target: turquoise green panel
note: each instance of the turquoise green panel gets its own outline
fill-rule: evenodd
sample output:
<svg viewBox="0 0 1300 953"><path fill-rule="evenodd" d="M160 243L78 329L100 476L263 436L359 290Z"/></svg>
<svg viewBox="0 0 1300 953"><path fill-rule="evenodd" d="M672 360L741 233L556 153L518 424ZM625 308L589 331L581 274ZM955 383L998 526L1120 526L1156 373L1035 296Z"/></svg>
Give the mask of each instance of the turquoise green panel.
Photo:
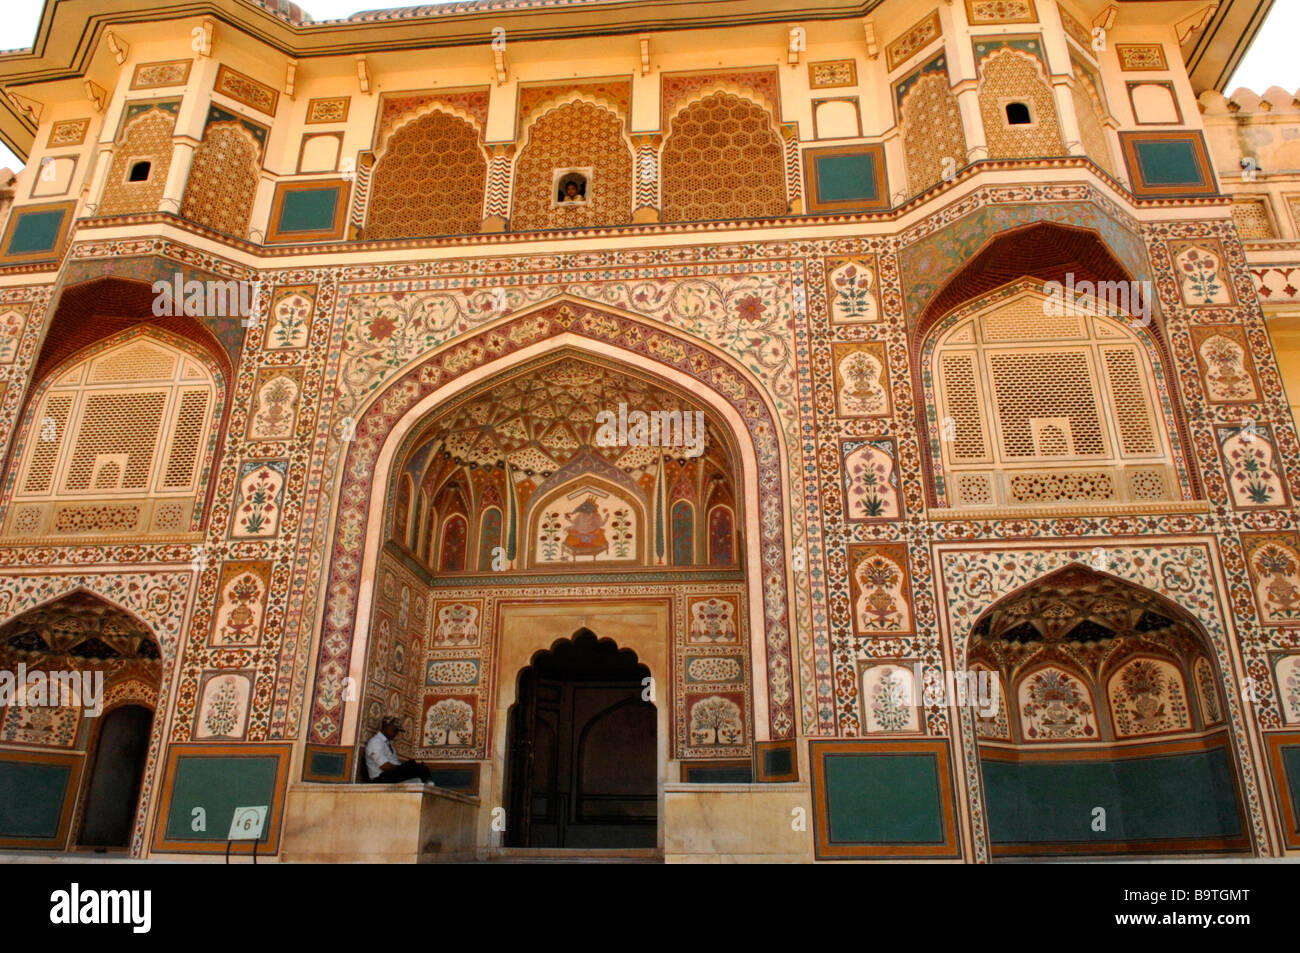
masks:
<svg viewBox="0 0 1300 953"><path fill-rule="evenodd" d="M9 255L30 254L54 250L58 243L62 230L66 209L25 212L21 210L15 212L17 219L7 251Z"/></svg>
<svg viewBox="0 0 1300 953"><path fill-rule="evenodd" d="M1175 186L1182 185L1200 187L1206 186L1204 171L1197 160L1197 152L1193 142L1185 139L1170 139L1172 140L1136 142L1134 146L1145 184L1149 186Z"/></svg>
<svg viewBox="0 0 1300 953"><path fill-rule="evenodd" d="M825 755L824 768L828 822L828 839L831 844L940 844L944 842L944 831L938 761L934 753L883 754L831 754Z"/></svg>
<svg viewBox="0 0 1300 953"><path fill-rule="evenodd" d="M37 763L0 760L0 837L9 838L52 839L57 835L60 818L73 767L66 763Z"/></svg>
<svg viewBox="0 0 1300 953"><path fill-rule="evenodd" d="M265 806L271 808L276 797L275 780L279 759L272 756L233 757L183 754L178 758L169 803L166 807L166 835L167 839L226 841L235 808ZM193 830L194 808L204 808L206 830ZM265 844L269 839L271 810L261 840Z"/></svg>
<svg viewBox="0 0 1300 953"><path fill-rule="evenodd" d="M1101 843L1157 839L1234 837L1242 834L1227 751L1221 749L1177 755L1097 761L1060 761L1033 763L982 762L990 841L995 844L1055 842ZM1105 808L1105 831L1093 831L1094 808Z"/></svg>
<svg viewBox="0 0 1300 953"><path fill-rule="evenodd" d="M849 201L874 202L879 199L876 178L876 155L873 151L859 154L841 155L812 155L817 169L816 179L819 204Z"/></svg>
<svg viewBox="0 0 1300 953"><path fill-rule="evenodd" d="M278 228L281 233L330 230L334 225L336 211L340 198L341 186L333 185L327 187L291 190L285 193Z"/></svg>

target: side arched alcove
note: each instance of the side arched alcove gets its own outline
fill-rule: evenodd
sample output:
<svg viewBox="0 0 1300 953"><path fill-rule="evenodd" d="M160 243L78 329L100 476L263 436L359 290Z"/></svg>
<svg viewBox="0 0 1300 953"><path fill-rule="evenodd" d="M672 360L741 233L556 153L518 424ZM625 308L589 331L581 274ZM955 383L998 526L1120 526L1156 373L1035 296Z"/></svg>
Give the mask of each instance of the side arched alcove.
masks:
<svg viewBox="0 0 1300 953"><path fill-rule="evenodd" d="M1199 620L1163 594L1112 574L1072 562L1001 596L975 619L965 643L965 668L986 683L979 690L980 703L961 710L965 731L973 735L983 819L990 857L1160 855L1248 852L1253 840L1243 795L1242 757L1232 723L1234 703L1215 643Z"/></svg>
<svg viewBox="0 0 1300 953"><path fill-rule="evenodd" d="M960 268L944 274L928 259L917 258L910 266L918 279L909 293L911 355L928 504L938 511L979 508L992 511L1062 505L1167 509L1199 505L1202 489L1167 333L1154 286L1144 278L1129 233L1105 220L1103 231L1036 221L990 235L971 223L960 223L938 245L960 240L980 247ZM1062 380L1071 382L1054 397L1039 391Z"/></svg>

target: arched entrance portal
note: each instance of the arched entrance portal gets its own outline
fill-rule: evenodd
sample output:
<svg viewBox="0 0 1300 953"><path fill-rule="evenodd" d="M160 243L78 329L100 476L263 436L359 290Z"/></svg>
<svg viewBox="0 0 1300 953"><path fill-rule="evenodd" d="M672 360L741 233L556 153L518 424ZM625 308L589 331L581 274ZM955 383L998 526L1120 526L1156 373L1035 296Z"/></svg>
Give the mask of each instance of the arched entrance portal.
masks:
<svg viewBox="0 0 1300 953"><path fill-rule="evenodd" d="M144 769L153 717L152 710L139 705L123 705L106 714L94 746L84 820L78 842L81 847L125 848L129 846L130 834Z"/></svg>
<svg viewBox="0 0 1300 953"><path fill-rule="evenodd" d="M0 844L8 847L128 849L139 814L140 791L161 681L161 652L151 630L140 620L88 591L78 590L22 613L0 626L0 670L20 674L28 689L24 695L0 710Z"/></svg>
<svg viewBox="0 0 1300 953"><path fill-rule="evenodd" d="M1153 592L1078 564L1056 571L993 604L977 621L970 636L969 665L982 705L976 712L976 728L992 856L1184 854L1249 851L1250 841L1239 792L1238 763L1228 725L1218 666L1199 624L1181 608ZM984 691L995 680L996 691Z"/></svg>
<svg viewBox="0 0 1300 953"><path fill-rule="evenodd" d="M430 406L394 441L390 465L375 475L385 483L382 542L375 561L357 744L370 737L387 714L402 721L397 752L429 764L435 780L478 795L483 806L480 846L494 850L513 843L598 847L604 843L659 848L664 834L656 822L663 783L679 780L680 761L734 763L751 759L756 731L750 566L755 559L753 468L744 465L743 424L666 375L567 345L519 361ZM531 670L534 655L586 628L636 654L642 673L602 674L598 680L615 709L591 727L583 690L546 685L545 669ZM561 730L569 748L553 768L568 775L529 777L539 796L505 789L514 762L512 726L535 747L547 731ZM611 733L626 745L639 738L651 755L650 767L612 777L592 758ZM649 704L615 706L650 673L656 677ZM507 806L506 838L490 812ZM631 739L632 722L651 728ZM519 691L533 693L523 711Z"/></svg>
<svg viewBox="0 0 1300 953"><path fill-rule="evenodd" d="M529 666L519 673L517 700L508 712L507 847L569 848L652 848L657 844L657 750L655 705L645 700L651 672L632 652L583 628L570 640L555 643L550 651L537 653Z"/></svg>

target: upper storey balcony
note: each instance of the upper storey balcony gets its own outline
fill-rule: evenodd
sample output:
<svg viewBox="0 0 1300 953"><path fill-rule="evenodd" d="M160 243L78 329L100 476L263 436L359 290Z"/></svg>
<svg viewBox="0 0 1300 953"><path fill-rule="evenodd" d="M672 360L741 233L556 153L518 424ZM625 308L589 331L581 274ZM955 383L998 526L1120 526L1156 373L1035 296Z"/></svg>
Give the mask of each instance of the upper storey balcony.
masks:
<svg viewBox="0 0 1300 953"><path fill-rule="evenodd" d="M1253 0L1236 0L1210 12L1182 0L1121 10L1088 0L940 3L918 20L915 2L880 0L851 7L821 0L781 23L752 0L705 24L681 24L657 4L646 4L640 32L631 32L605 0L558 4L542 18L524 16L536 3L466 4L372 12L316 25L291 5L214 0L212 16L100 25L95 51L82 56L75 99L68 79L6 85L7 103L32 143L0 249L0 266L53 267L73 230L182 221L194 232L241 246L296 246L362 242L470 242L487 233L547 238L694 223L688 230L834 220L887 223L978 174L1011 170L1026 185L1042 181L1045 169L1067 167L1096 176L1133 200L1211 196L1218 192L1196 106L1197 68L1184 66L1216 22L1241 15ZM230 19L253 8L256 22Z"/></svg>

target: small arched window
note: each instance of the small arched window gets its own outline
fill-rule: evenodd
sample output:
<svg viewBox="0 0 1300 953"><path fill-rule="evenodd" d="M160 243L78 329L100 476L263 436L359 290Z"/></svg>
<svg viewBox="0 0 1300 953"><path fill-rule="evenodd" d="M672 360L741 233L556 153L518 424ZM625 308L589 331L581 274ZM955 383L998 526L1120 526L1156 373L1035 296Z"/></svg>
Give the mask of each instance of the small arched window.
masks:
<svg viewBox="0 0 1300 953"><path fill-rule="evenodd" d="M213 372L197 357L151 336L136 336L55 372L29 419L23 443L7 532L12 536L189 531L219 399Z"/></svg>

